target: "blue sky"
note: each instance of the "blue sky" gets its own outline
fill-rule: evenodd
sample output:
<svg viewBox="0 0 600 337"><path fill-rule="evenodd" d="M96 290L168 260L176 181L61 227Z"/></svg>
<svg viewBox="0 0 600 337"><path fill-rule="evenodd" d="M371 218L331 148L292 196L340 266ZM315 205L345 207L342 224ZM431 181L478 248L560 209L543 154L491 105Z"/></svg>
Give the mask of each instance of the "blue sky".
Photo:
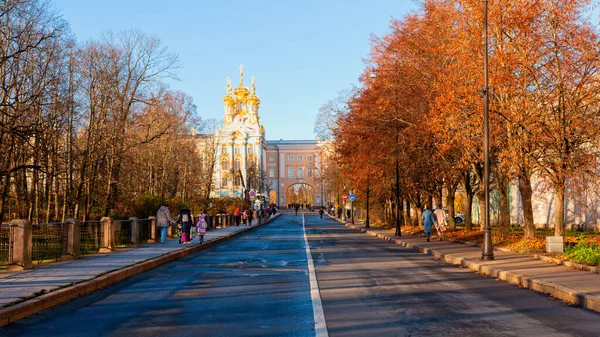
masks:
<svg viewBox="0 0 600 337"><path fill-rule="evenodd" d="M335 98L340 91L358 83L358 78L364 67L363 59L367 57L370 49L369 40L370 34L381 36L387 33L390 19L399 18L418 7L413 0L314 0L294 1L284 0L230 1L208 0L175 0L171 1L141 0L52 0L53 5L69 23L79 42L100 36L102 32L109 30L118 31L135 27L146 33L158 36L171 52L178 54L184 67L178 70L180 81L168 81L172 89L183 91L192 96L202 118L223 119L222 97L226 92L226 77L231 77L234 87L239 83L238 66L243 63L245 84L250 88L250 77L255 76L257 93L261 100L260 116L268 139L315 139L313 128L318 109L329 100Z"/></svg>

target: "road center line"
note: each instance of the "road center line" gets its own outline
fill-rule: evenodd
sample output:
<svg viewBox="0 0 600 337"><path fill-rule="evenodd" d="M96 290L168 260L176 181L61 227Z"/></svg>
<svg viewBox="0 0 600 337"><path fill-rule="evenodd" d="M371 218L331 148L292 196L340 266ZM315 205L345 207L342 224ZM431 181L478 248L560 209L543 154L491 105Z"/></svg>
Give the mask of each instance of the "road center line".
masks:
<svg viewBox="0 0 600 337"><path fill-rule="evenodd" d="M309 275L310 285L311 301L312 299L314 317L316 337L329 337L326 323L321 301L320 292L314 266L312 257L306 233L305 226L305 221L304 214L302 214L302 221L304 237L307 259Z"/></svg>

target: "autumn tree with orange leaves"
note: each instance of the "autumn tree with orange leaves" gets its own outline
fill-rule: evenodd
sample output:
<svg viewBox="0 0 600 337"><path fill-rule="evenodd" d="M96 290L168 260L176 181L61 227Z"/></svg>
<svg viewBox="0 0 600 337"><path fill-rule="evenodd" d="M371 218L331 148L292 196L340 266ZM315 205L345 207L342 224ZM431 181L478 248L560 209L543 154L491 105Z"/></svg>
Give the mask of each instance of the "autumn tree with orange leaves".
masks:
<svg viewBox="0 0 600 337"><path fill-rule="evenodd" d="M413 223L419 219L423 205L434 201L440 207L443 189L452 227L455 192L460 186L467 196L467 228L471 226L470 210L473 196L477 195L483 208L482 188L483 156L482 98L479 93L483 85L483 4L476 0L431 0L422 2L420 10L390 24L390 33L373 41L366 69L360 79L363 85L348 101L350 109L331 124L338 162L352 170L351 180L355 186L371 189L394 208L406 203L412 207ZM502 232L506 232L510 223L508 190L511 184L519 187L526 237L534 236L533 200L533 181L545 181L554 192L554 226L556 235L563 235L565 220L565 191L589 190L589 182L598 176L597 158L599 123L598 70L600 66L598 29L585 16L593 2L585 0L568 1L548 0L534 1L490 1L490 79L491 89L490 116L492 187L498 198L498 224ZM395 170L397 166L400 178L396 189ZM400 193L402 202L396 200L395 193ZM377 76L368 76L373 70Z"/></svg>

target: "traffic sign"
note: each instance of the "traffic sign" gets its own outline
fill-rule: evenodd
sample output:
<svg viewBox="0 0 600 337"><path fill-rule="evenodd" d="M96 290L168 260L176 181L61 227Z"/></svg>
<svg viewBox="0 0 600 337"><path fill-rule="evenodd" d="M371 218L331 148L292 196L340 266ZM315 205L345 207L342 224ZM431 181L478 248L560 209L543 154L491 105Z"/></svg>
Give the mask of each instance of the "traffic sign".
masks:
<svg viewBox="0 0 600 337"><path fill-rule="evenodd" d="M343 200L347 200L348 199L348 195L347 194L343 194L342 197Z"/></svg>
<svg viewBox="0 0 600 337"><path fill-rule="evenodd" d="M349 198L352 202L353 201L356 199L354 194L350 194Z"/></svg>

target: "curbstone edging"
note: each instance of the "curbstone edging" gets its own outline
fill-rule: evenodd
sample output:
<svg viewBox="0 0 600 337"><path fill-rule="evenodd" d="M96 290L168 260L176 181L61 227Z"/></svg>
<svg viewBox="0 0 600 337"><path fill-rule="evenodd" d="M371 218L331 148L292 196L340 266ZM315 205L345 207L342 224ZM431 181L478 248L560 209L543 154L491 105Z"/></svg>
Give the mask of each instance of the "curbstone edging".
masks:
<svg viewBox="0 0 600 337"><path fill-rule="evenodd" d="M485 276L494 277L510 284L522 287L546 294L558 299L574 304L593 311L600 312L600 297L587 294L560 285L529 277L514 272L509 270L504 270L472 261L468 259L460 257L456 257L450 254L445 254L437 250L412 244L397 238L394 239L386 235L352 225L345 224L346 227L366 233L371 236L377 237L386 241L390 241L396 244L434 257L457 265L461 265L479 273ZM598 273L600 268L586 266L566 261L548 257L538 254L534 254L533 257L544 261L593 272ZM477 243L459 240L450 240L448 241L467 244L473 246L479 247ZM498 247L497 250L511 252L510 250Z"/></svg>
<svg viewBox="0 0 600 337"><path fill-rule="evenodd" d="M266 221L262 223L231 233L207 242L201 245L195 245L191 247L183 248L152 258L102 274L91 279L82 281L59 289L54 290L48 293L19 302L7 307L0 308L0 327L6 326L16 321L79 297L90 293L126 279L130 277L150 270L162 265L213 246L238 235L260 227L268 223L272 220L278 217L281 213L277 213Z"/></svg>

